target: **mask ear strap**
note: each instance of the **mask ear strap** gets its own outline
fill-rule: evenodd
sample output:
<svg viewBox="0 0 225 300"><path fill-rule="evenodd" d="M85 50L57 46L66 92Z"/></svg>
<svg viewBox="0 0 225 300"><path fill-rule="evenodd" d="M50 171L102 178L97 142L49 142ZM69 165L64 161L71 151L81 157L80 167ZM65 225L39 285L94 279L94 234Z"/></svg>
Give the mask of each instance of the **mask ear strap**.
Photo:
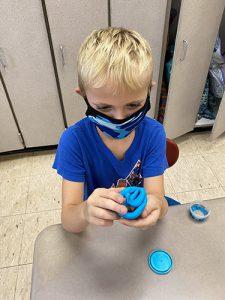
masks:
<svg viewBox="0 0 225 300"><path fill-rule="evenodd" d="M89 105L88 101L86 96L82 98L85 100L85 101L87 105Z"/></svg>
<svg viewBox="0 0 225 300"><path fill-rule="evenodd" d="M146 101L146 104L145 104L147 108L147 112L148 111L152 108L151 107L150 94L148 93Z"/></svg>

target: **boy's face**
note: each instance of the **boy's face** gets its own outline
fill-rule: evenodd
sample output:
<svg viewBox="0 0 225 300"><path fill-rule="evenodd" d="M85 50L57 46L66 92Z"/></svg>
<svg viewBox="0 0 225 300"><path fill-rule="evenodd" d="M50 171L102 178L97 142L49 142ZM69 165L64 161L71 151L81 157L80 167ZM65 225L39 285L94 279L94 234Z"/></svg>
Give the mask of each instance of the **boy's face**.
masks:
<svg viewBox="0 0 225 300"><path fill-rule="evenodd" d="M94 88L86 88L86 96L88 100L90 105L95 109L99 111L112 118L120 120L124 119L128 117L140 109L145 104L148 92L148 88L144 88L137 91L132 92L128 91L128 92L124 91L124 92L113 95L113 91L112 87L108 83L108 85L98 89ZM79 94L81 94L79 88L75 90ZM153 87L154 83L153 81L152 85Z"/></svg>

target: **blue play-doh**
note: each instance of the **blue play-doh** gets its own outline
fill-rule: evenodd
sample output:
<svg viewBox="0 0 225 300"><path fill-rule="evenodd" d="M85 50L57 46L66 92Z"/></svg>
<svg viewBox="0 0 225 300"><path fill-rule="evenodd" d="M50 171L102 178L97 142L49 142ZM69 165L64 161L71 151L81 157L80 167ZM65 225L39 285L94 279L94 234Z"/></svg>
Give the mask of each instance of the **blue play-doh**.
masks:
<svg viewBox="0 0 225 300"><path fill-rule="evenodd" d="M156 250L151 253L148 258L148 262L149 266L154 273L161 275L166 274L170 272L173 266L173 261L171 256L168 252L158 249L160 250Z"/></svg>
<svg viewBox="0 0 225 300"><path fill-rule="evenodd" d="M128 206L134 208L134 210L130 212L129 211L125 214L118 213L119 215L120 216L126 219L135 219L139 217L144 210L146 206L147 202L147 196L144 188L136 187L128 187L126 188L120 192L121 195L126 198L125 202L123 204L124 206Z"/></svg>

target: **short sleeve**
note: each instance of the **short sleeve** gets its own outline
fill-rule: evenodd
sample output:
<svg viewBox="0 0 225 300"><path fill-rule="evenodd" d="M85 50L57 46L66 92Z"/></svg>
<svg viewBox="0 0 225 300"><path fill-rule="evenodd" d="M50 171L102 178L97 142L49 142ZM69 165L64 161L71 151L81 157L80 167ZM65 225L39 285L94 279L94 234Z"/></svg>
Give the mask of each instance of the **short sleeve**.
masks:
<svg viewBox="0 0 225 300"><path fill-rule="evenodd" d="M83 164L82 153L76 136L71 129L66 129L63 133L60 139L55 158L52 168L57 170L57 173L65 179L72 181L79 182L85 182L85 169Z"/></svg>
<svg viewBox="0 0 225 300"><path fill-rule="evenodd" d="M153 137L149 138L148 145L145 158L143 162L143 176L144 178L149 177L159 176L163 174L166 169L168 168L168 164L166 156L166 137L164 129L164 128L160 123L160 126L155 130L157 130Z"/></svg>

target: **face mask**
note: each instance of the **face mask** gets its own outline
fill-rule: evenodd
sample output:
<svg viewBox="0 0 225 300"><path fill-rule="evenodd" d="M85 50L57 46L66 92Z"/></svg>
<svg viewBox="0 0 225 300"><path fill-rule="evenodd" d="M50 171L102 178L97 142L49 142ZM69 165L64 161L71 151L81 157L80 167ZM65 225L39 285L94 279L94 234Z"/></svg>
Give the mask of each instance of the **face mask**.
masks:
<svg viewBox="0 0 225 300"><path fill-rule="evenodd" d="M101 131L112 138L117 139L122 139L129 135L140 123L144 118L146 114L150 109L151 107L150 100L150 96L148 95L144 106L130 116L122 120L115 119L108 116L96 110L92 107L90 105L86 97L84 99L88 107L86 112L86 116L94 123L98 126Z"/></svg>

